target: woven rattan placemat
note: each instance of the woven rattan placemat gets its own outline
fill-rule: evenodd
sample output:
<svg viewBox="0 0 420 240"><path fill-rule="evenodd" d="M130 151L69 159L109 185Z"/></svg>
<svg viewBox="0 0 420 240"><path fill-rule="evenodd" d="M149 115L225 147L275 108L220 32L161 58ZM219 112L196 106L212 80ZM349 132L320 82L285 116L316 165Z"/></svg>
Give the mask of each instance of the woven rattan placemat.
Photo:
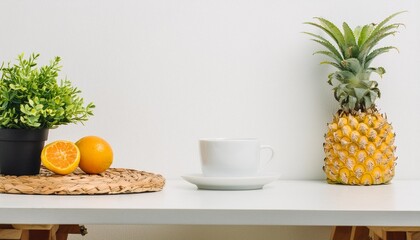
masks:
<svg viewBox="0 0 420 240"><path fill-rule="evenodd" d="M27 194L56 195L83 195L106 194L112 194L135 193L161 191L165 183L164 177L158 174L130 169L120 168L109 168L105 173L91 175L83 173L79 168L74 173L67 175L58 175L53 173L45 168L41 168L40 174L33 176L18 176L0 175L0 193Z"/></svg>

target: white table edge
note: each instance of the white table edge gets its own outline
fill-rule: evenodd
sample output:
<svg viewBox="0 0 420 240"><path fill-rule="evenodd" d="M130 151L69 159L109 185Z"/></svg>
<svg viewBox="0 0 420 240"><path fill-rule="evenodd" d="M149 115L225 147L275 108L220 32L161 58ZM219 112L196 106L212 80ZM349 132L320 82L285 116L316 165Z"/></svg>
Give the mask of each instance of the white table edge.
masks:
<svg viewBox="0 0 420 240"><path fill-rule="evenodd" d="M369 187L333 186L322 181L277 181L268 185L263 190L249 191L207 191L197 190L195 186L180 180L168 180L167 184L162 192L113 196L43 196L0 194L0 224L7 224L147 224L214 225L275 225L298 226L338 226L342 225L361 226L420 226L420 198L414 195L412 200L394 194L404 194L415 189L420 189L420 181L397 181L389 186ZM374 199L366 199L370 201L377 201L385 197L382 202L378 202L379 206L371 203L371 208L358 208L362 203L346 206L351 200L346 200L352 191L358 194L365 194L367 198L382 194ZM293 196L293 192L301 196L306 187L309 191L307 199L302 200L300 196ZM275 198L264 203L267 207L258 205L255 201L263 201L267 198ZM236 201L243 199L243 203L231 204L223 204L230 199ZM342 205L337 204L329 208L329 204L336 201L348 201ZM288 188L288 196L277 196L282 194L282 188ZM366 200L355 198L355 202ZM415 205L417 197L419 206Z"/></svg>

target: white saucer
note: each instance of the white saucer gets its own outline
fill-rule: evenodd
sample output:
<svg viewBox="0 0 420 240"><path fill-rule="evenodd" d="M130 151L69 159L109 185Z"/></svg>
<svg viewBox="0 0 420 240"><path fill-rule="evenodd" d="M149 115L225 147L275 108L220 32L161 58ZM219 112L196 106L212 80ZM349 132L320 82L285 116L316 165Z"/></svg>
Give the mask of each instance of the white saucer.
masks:
<svg viewBox="0 0 420 240"><path fill-rule="evenodd" d="M187 181L191 183L196 185L198 189L215 190L249 190L262 189L264 185L265 185L278 179L278 176L262 176L240 177L207 177L200 174L191 174L187 175L183 175L182 178Z"/></svg>

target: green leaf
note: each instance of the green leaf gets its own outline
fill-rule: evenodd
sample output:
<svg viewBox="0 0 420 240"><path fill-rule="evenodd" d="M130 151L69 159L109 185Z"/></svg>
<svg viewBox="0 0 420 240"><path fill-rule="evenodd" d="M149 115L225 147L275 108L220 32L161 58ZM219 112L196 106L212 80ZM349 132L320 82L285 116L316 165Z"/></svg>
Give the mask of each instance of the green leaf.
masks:
<svg viewBox="0 0 420 240"><path fill-rule="evenodd" d="M357 44L357 39L359 39L360 34L362 30L362 27L361 26L357 26L353 31L353 32L355 39L355 40Z"/></svg>
<svg viewBox="0 0 420 240"><path fill-rule="evenodd" d="M321 23L328 31L327 32L336 42L340 48L343 48L345 45L345 41L344 37L342 33L335 24L331 22L326 19L319 17L315 17L315 19L318 19Z"/></svg>
<svg viewBox="0 0 420 240"><path fill-rule="evenodd" d="M368 69L369 71L377 73L381 78L382 76L382 75L386 73L385 69L383 67L379 67L377 68L370 68Z"/></svg>
<svg viewBox="0 0 420 240"><path fill-rule="evenodd" d="M369 90L368 89L358 88L354 88L354 92L356 97L360 102L361 98L362 100L363 98Z"/></svg>
<svg viewBox="0 0 420 240"><path fill-rule="evenodd" d="M335 73L331 73L328 75L328 79L327 83L332 86L333 85L332 81L334 78Z"/></svg>
<svg viewBox="0 0 420 240"><path fill-rule="evenodd" d="M348 107L350 110L354 110L356 109L357 99L356 97L349 95L348 98Z"/></svg>
<svg viewBox="0 0 420 240"><path fill-rule="evenodd" d="M376 81L369 81L369 88L373 89L371 88L377 88L378 86L378 82Z"/></svg>
<svg viewBox="0 0 420 240"><path fill-rule="evenodd" d="M334 62L327 61L323 61L319 64L328 64L333 66L339 69L341 69L341 66L338 64Z"/></svg>
<svg viewBox="0 0 420 240"><path fill-rule="evenodd" d="M352 72L348 71L338 71L334 73L334 78L341 82L342 83L348 83L352 80L351 79L357 78L356 77Z"/></svg>
<svg viewBox="0 0 420 240"><path fill-rule="evenodd" d="M373 35L377 33L382 30L382 27L393 18L396 16L405 12L408 12L406 11L401 11L396 13L395 13L386 18L377 25L373 31L372 34Z"/></svg>
<svg viewBox="0 0 420 240"><path fill-rule="evenodd" d="M359 48L363 45L370 35L371 33L374 29L374 24L364 25L360 33L358 40L358 44Z"/></svg>
<svg viewBox="0 0 420 240"><path fill-rule="evenodd" d="M357 47L356 41L353 32L346 22L343 23L344 36L346 49L345 54L347 59L348 58L352 57L352 52L347 51L349 48L351 51L352 47L354 50L356 46Z"/></svg>
<svg viewBox="0 0 420 240"><path fill-rule="evenodd" d="M366 80L362 80L359 78L358 86L356 86L364 89L370 89L372 85L371 82L372 81Z"/></svg>
<svg viewBox="0 0 420 240"><path fill-rule="evenodd" d="M314 41L322 45L332 52L335 56L341 60L342 59L343 59L340 54L330 42L326 42L319 40L315 39L311 39Z"/></svg>
<svg viewBox="0 0 420 240"><path fill-rule="evenodd" d="M393 32L388 32L381 35L376 35L371 41L369 40L364 44L360 51L359 58L359 59L363 64L364 65L366 61L366 58L370 51L379 41L388 36L396 33L396 31L391 31ZM369 45L367 45L367 42L370 41Z"/></svg>
<svg viewBox="0 0 420 240"><path fill-rule="evenodd" d="M395 29L404 24L399 23L395 23L382 28L378 31L374 33L373 31L368 38L360 47L360 53L359 58L361 61L365 61L364 60L374 46L381 40L386 37L390 35L394 35L398 31L390 31L394 29Z"/></svg>
<svg viewBox="0 0 420 240"><path fill-rule="evenodd" d="M318 35L307 32L304 32L304 33L312 36L318 39L310 39L324 46L325 47L335 55L341 61L343 58L340 52L336 48L333 44L324 38Z"/></svg>
<svg viewBox="0 0 420 240"><path fill-rule="evenodd" d="M346 58L350 58L357 57L359 54L359 50L358 46L349 46L351 47L347 47L345 51Z"/></svg>
<svg viewBox="0 0 420 240"><path fill-rule="evenodd" d="M341 84L337 85L334 89L333 87L334 93L334 95L337 101L340 101L340 97L344 96L344 97L348 95L345 90L346 88L346 84Z"/></svg>
<svg viewBox="0 0 420 240"><path fill-rule="evenodd" d="M384 27L378 31L376 32L372 32L361 47L359 48L363 49L367 46L370 46L371 44L371 42L373 42L377 36L380 36L388 32L389 32L394 29L398 29L399 26L404 25L400 23L395 23ZM393 31L394 33L397 31Z"/></svg>
<svg viewBox="0 0 420 240"><path fill-rule="evenodd" d="M364 96L363 98L366 109L368 109L372 107L373 106L373 102L371 98L371 96Z"/></svg>
<svg viewBox="0 0 420 240"><path fill-rule="evenodd" d="M379 55L385 53L390 51L388 50L394 49L398 51L399 53L399 51L396 47L390 46L386 46L388 47L384 47L373 50L366 58L365 61L365 67L368 67L373 59Z"/></svg>
<svg viewBox="0 0 420 240"><path fill-rule="evenodd" d="M370 96L371 102L374 103L378 97L379 99L380 97L380 93L379 89L375 88L377 89L372 89L369 94Z"/></svg>
<svg viewBox="0 0 420 240"><path fill-rule="evenodd" d="M352 73L356 75L357 74L363 69L358 59L354 58L348 58L350 59L343 60L341 63L341 64L343 67L344 68L351 71Z"/></svg>
<svg viewBox="0 0 420 240"><path fill-rule="evenodd" d="M319 28L329 35L337 44L339 48L344 57L344 45L345 43L344 38L342 34L335 25L331 23L333 27L334 31L335 29L334 33L331 31L329 27L325 27L325 23L324 25L322 25L315 23L309 22L304 23L307 24L312 25ZM326 21L329 22L327 20L320 18L316 18L318 19L322 22L322 21Z"/></svg>
<svg viewBox="0 0 420 240"><path fill-rule="evenodd" d="M318 51L313 53L314 55L316 54L320 54L325 55L331 58L336 61L337 64L340 64L341 63L341 59L339 58L333 53L329 51Z"/></svg>
<svg viewBox="0 0 420 240"><path fill-rule="evenodd" d="M357 57L359 53L359 48L356 42L355 36L354 36L353 32L347 24L348 23L343 23L344 35L346 40L345 55L346 58L350 58Z"/></svg>
<svg viewBox="0 0 420 240"><path fill-rule="evenodd" d="M332 90L334 90L334 96L337 101L341 104L347 102L348 96L348 95L345 90L346 88L345 84L340 84Z"/></svg>

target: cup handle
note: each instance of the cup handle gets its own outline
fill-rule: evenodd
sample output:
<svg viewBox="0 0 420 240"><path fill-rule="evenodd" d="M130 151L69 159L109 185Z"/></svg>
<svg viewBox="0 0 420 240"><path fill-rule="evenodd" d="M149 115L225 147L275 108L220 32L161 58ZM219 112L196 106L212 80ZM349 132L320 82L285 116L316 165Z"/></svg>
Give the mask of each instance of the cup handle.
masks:
<svg viewBox="0 0 420 240"><path fill-rule="evenodd" d="M267 160L263 162L262 160L260 163L260 167L258 171L259 172L261 172L268 164L273 159L274 155L274 149L269 145L261 145L260 148L260 150L264 150L267 149L271 152L270 156Z"/></svg>

